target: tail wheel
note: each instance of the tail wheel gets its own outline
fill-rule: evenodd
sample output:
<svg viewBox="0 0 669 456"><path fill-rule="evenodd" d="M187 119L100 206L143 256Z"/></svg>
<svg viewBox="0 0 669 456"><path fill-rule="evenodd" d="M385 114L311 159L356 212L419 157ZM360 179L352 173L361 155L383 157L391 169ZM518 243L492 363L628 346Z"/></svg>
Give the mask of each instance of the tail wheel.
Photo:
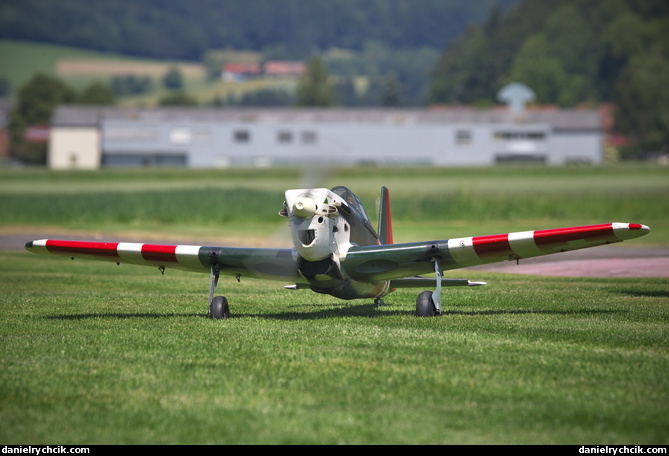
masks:
<svg viewBox="0 0 669 456"><path fill-rule="evenodd" d="M215 296L210 305L210 309L209 314L210 318L215 319L226 319L230 317L229 305L227 299L223 296Z"/></svg>
<svg viewBox="0 0 669 456"><path fill-rule="evenodd" d="M419 294L416 303L416 316L421 317L431 317L440 315L437 311L432 298L433 292L428 290Z"/></svg>

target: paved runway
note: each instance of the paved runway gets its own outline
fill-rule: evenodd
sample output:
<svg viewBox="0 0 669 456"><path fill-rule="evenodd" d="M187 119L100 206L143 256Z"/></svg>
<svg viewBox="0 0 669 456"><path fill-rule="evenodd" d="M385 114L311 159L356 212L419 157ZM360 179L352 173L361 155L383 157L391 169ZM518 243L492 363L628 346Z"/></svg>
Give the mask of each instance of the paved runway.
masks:
<svg viewBox="0 0 669 456"><path fill-rule="evenodd" d="M644 257L633 258L620 256L610 258L563 260L552 261L547 258L540 262L529 263L528 260L521 260L520 264L510 263L500 263L472 268L485 271L521 274L526 274L548 276L589 277L669 277L669 257L660 258Z"/></svg>
<svg viewBox="0 0 669 456"><path fill-rule="evenodd" d="M669 277L669 248L661 247L635 247L628 245L635 241L631 241L626 245L619 245L603 246L521 260L519 264L509 261L474 267L470 269L496 272L553 276L590 277Z"/></svg>

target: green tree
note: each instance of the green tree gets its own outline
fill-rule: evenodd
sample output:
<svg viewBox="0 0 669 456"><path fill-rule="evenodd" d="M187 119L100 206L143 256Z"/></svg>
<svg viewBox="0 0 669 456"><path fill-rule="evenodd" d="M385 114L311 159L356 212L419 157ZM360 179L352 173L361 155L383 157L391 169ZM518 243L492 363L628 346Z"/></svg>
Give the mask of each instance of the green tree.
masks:
<svg viewBox="0 0 669 456"><path fill-rule="evenodd" d="M538 103L556 103L562 106L571 106L583 100L584 90L583 77L577 73L569 73L565 70L562 59L552 56L544 35L540 34L532 37L526 41L515 59L508 75L502 80L506 83L516 81L522 82L531 88L536 94Z"/></svg>
<svg viewBox="0 0 669 456"><path fill-rule="evenodd" d="M475 84L476 73L471 70L476 67L476 62L480 60L483 51L488 41L482 27L471 25L462 36L454 40L438 60L433 71L429 97L431 103L452 103L471 102L476 98L469 93Z"/></svg>
<svg viewBox="0 0 669 456"><path fill-rule="evenodd" d="M159 100L159 105L164 106L194 106L198 104L197 100L192 96L180 91L169 95L167 95Z"/></svg>
<svg viewBox="0 0 669 456"><path fill-rule="evenodd" d="M632 142L631 146L626 152L627 156L643 158L654 152L669 153L669 56L655 47L649 51L633 56L621 75L617 88L617 109L615 119L615 125L620 132L629 136Z"/></svg>
<svg viewBox="0 0 669 456"><path fill-rule="evenodd" d="M115 96L120 97L150 92L153 87L153 82L151 78L147 76L142 77L130 74L126 75L115 76L111 78L111 88Z"/></svg>
<svg viewBox="0 0 669 456"><path fill-rule="evenodd" d="M74 91L57 78L43 74L39 74L32 77L19 91L16 103L10 115L9 129L12 155L22 160L38 164L46 164L46 143L32 143L24 141L24 136L28 127L38 125L45 125L49 123L54 110L58 105L72 103L76 97Z"/></svg>
<svg viewBox="0 0 669 456"><path fill-rule="evenodd" d="M383 97L382 101L382 105L386 107L395 107L400 106L400 88L397 79L393 73L392 73L386 77L384 87Z"/></svg>
<svg viewBox="0 0 669 456"><path fill-rule="evenodd" d="M317 57L312 59L308 62L305 74L300 79L296 93L296 106L318 106L323 107L334 105L334 92L329 80L329 76L327 68L325 64L321 58Z"/></svg>
<svg viewBox="0 0 669 456"><path fill-rule="evenodd" d="M178 67L175 66L170 68L163 78L163 85L167 88L171 90L182 90L184 82L182 74Z"/></svg>
<svg viewBox="0 0 669 456"><path fill-rule="evenodd" d="M114 93L108 84L98 81L92 83L83 90L77 97L76 101L78 104L89 105L114 105L116 101Z"/></svg>
<svg viewBox="0 0 669 456"><path fill-rule="evenodd" d="M11 93L11 84L8 79L4 77L0 77L0 98L8 98Z"/></svg>

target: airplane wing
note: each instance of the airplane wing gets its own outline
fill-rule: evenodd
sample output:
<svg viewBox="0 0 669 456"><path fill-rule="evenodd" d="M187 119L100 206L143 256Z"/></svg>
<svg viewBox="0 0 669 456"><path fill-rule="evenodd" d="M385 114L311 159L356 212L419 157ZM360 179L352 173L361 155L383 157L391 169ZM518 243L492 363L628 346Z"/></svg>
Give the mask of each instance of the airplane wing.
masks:
<svg viewBox="0 0 669 456"><path fill-rule="evenodd" d="M633 223L610 223L606 224L520 232L487 236L479 236L436 241L351 247L340 263L352 279L364 282L380 282L391 280L394 287L412 287L421 285L420 275L435 272L435 259L439 260L442 270L449 270L509 260L516 260L620 242L646 235L650 230L647 226ZM220 265L220 274L239 277L247 277L294 282L301 280L293 249L207 247L207 246L77 241L44 239L27 242L24 247L32 253L60 255L74 259L88 259L183 270L210 273L213 265ZM450 286L464 285L466 281L450 283L445 279Z"/></svg>
<svg viewBox="0 0 669 456"><path fill-rule="evenodd" d="M650 230L647 226L633 223L609 223L604 224L520 232L496 235L471 237L425 242L367 246L355 246L350 249L342 263L347 273L355 280L371 282L391 280L391 286L402 287L418 286L419 282L413 279L397 280L435 272L435 259L439 260L443 271L509 260L516 260L620 242L646 235Z"/></svg>
<svg viewBox="0 0 669 456"><path fill-rule="evenodd" d="M159 245L155 244L75 241L43 239L27 242L24 247L32 253L60 255L74 259L87 259L139 265L178 269L196 272L210 273L212 265L220 265L220 274L226 275L288 281L297 281L299 277L292 249L238 248L214 247L187 245Z"/></svg>

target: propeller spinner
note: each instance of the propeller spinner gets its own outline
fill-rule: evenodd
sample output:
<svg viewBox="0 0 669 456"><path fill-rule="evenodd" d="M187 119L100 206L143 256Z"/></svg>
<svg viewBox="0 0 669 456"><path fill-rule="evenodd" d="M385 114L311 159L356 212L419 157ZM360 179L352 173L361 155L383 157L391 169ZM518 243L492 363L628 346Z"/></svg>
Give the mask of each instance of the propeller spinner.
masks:
<svg viewBox="0 0 669 456"><path fill-rule="evenodd" d="M306 218L311 217L315 215L317 210L317 206L314 200L307 197L299 198L294 202L292 212L296 217Z"/></svg>

